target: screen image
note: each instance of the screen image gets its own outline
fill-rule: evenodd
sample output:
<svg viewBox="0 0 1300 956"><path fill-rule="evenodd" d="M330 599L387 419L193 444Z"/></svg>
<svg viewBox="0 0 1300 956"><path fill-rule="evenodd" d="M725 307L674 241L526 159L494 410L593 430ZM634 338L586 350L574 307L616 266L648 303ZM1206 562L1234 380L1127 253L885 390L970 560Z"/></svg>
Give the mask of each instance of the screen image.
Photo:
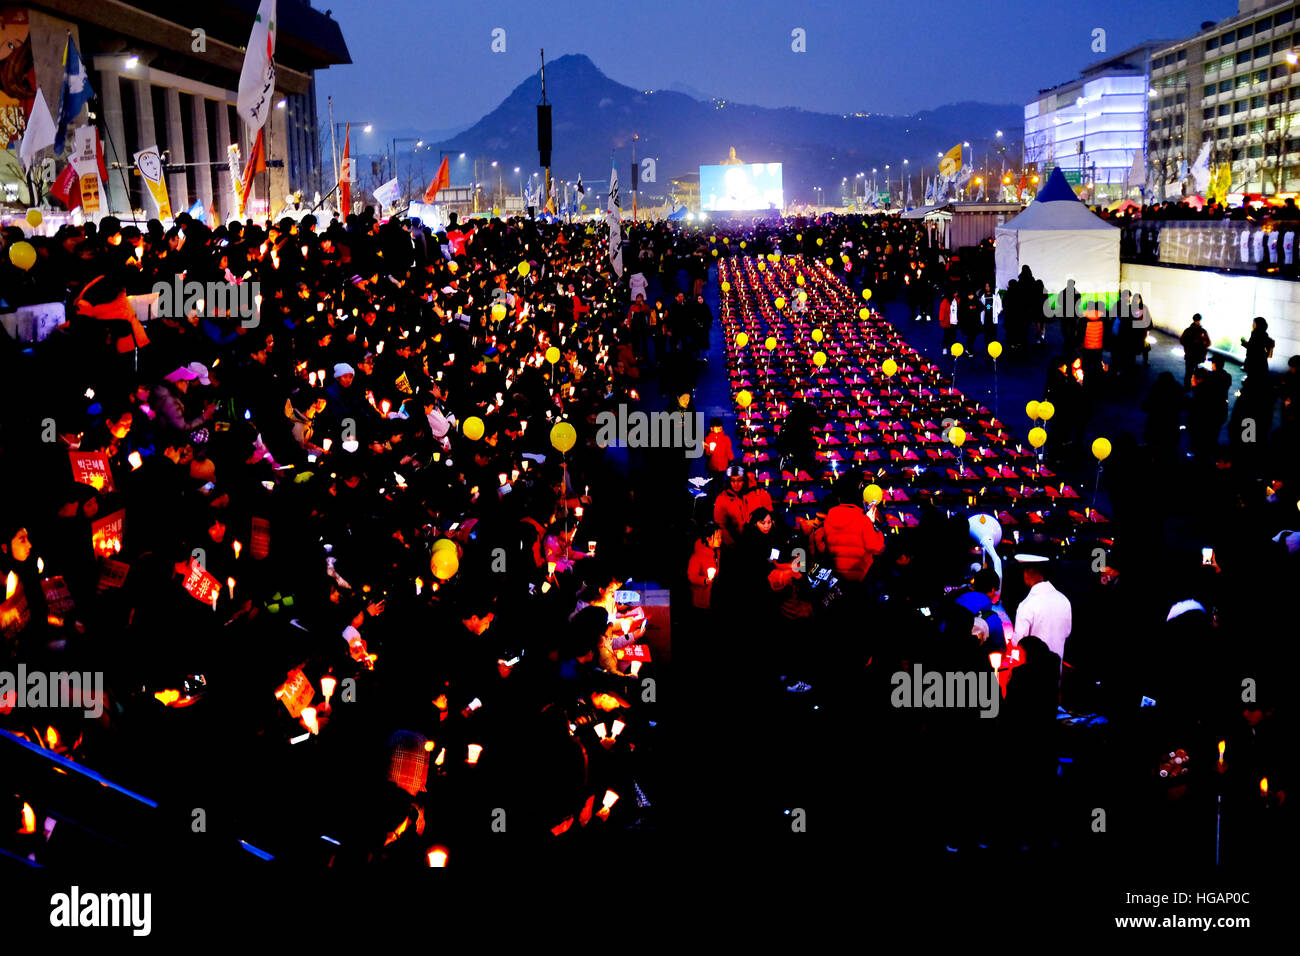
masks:
<svg viewBox="0 0 1300 956"><path fill-rule="evenodd" d="M700 166L700 204L703 211L733 211L783 209L782 163L756 163L752 164L711 165Z"/></svg>

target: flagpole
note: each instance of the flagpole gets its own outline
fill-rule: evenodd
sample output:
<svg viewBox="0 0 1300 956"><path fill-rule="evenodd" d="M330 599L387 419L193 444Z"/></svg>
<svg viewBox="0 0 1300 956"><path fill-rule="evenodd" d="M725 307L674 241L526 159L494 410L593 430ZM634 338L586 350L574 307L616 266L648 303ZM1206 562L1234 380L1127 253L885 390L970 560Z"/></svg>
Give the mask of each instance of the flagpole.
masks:
<svg viewBox="0 0 1300 956"><path fill-rule="evenodd" d="M339 170L337 149L336 142L336 130L333 118L332 103L332 96L328 96L327 100L331 134L331 143L332 153L336 183L335 189L338 190L339 186L339 178L340 174Z"/></svg>

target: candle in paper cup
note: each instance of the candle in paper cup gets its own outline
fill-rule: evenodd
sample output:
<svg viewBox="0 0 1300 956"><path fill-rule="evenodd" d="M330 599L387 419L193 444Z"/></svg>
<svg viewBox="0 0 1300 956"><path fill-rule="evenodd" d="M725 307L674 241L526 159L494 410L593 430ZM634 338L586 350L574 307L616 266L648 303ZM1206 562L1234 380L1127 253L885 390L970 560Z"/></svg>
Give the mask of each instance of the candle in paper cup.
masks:
<svg viewBox="0 0 1300 956"><path fill-rule="evenodd" d="M472 743L468 745L467 752L466 763L473 765L477 763L483 750L483 746Z"/></svg>
<svg viewBox="0 0 1300 956"><path fill-rule="evenodd" d="M337 686L337 679L331 675L326 675L321 678L321 690L327 703L329 701Z"/></svg>

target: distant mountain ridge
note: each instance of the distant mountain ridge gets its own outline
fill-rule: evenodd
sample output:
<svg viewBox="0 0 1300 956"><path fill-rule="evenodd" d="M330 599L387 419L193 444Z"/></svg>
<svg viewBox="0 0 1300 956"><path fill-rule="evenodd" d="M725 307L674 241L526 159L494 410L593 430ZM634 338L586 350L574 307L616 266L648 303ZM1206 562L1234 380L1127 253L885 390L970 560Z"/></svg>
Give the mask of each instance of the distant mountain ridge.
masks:
<svg viewBox="0 0 1300 956"><path fill-rule="evenodd" d="M899 171L908 158L915 202L922 201L921 168L933 176L938 156L960 141L971 141L978 168L986 151L995 155L1001 145L1009 156L1019 156L1023 125L1023 106L962 102L910 115L828 114L793 108L776 109L739 104L716 98L702 101L676 89L634 89L608 78L587 56L572 53L546 64L547 96L553 107L553 178L573 181L581 171L587 183L602 183L609 175L611 156L616 157L624 193L628 188L634 133L638 160L655 159L655 183L642 182L642 196L667 195L670 178L697 172L699 165L722 162L731 146L744 162L782 162L787 199L811 201L814 187L821 187L828 202L838 197L841 177L851 182L858 173L878 168L878 185L883 189L886 163L897 195ZM539 74L533 74L517 86L498 107L461 133L435 144L435 148L498 161L503 169L519 166L528 173L538 168L536 109L541 94ZM453 166L453 183L466 182L473 172Z"/></svg>

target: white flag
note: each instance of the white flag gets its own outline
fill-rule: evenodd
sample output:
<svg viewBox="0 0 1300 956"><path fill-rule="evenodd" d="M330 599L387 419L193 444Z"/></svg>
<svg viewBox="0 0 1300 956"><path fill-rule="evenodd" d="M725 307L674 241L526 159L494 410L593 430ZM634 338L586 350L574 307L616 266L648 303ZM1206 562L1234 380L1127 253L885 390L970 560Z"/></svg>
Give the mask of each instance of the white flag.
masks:
<svg viewBox="0 0 1300 956"><path fill-rule="evenodd" d="M615 164L611 171L607 216L610 233L610 257L611 265L616 275L621 278L623 271L621 231L621 209L619 205L619 194L617 169Z"/></svg>
<svg viewBox="0 0 1300 956"><path fill-rule="evenodd" d="M276 0L261 0L247 47L239 81L237 111L254 133L262 128L273 106L275 79L274 57L276 30Z"/></svg>
<svg viewBox="0 0 1300 956"><path fill-rule="evenodd" d="M1191 171L1197 193L1204 193L1209 185L1210 174L1209 159L1211 143L1207 140L1203 144Z"/></svg>
<svg viewBox="0 0 1300 956"><path fill-rule="evenodd" d="M1137 187L1145 185L1146 178L1145 173L1145 159L1144 150L1140 148L1135 151L1131 168L1129 172L1128 183L1130 187Z"/></svg>
<svg viewBox="0 0 1300 956"><path fill-rule="evenodd" d="M55 126L42 91L38 88L20 147L20 159L25 170L30 168L38 152L45 147L55 145Z"/></svg>
<svg viewBox="0 0 1300 956"><path fill-rule="evenodd" d="M373 194L374 198L386 206L392 206L396 204L400 195L400 191L397 177L396 177L374 189Z"/></svg>

